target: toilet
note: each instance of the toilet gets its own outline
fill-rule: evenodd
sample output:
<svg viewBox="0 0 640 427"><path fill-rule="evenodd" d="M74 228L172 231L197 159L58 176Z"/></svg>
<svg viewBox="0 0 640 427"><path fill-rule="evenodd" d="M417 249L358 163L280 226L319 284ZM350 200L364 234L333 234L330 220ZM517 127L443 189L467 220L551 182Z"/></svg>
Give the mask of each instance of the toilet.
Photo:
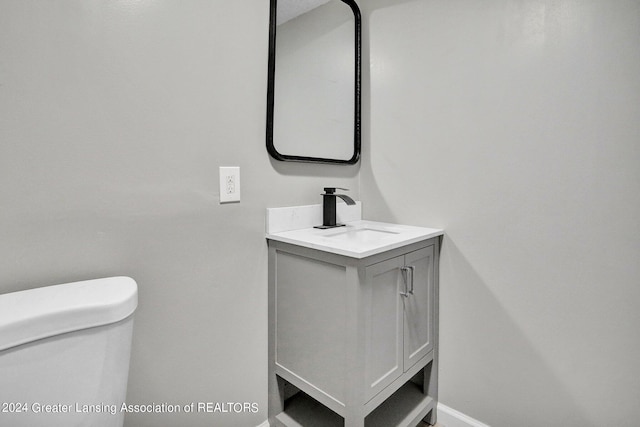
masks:
<svg viewBox="0 0 640 427"><path fill-rule="evenodd" d="M134 312L137 306L137 283L129 277L112 277L44 287L0 295L0 426L23 427L122 427L125 413L124 408L128 376Z"/></svg>

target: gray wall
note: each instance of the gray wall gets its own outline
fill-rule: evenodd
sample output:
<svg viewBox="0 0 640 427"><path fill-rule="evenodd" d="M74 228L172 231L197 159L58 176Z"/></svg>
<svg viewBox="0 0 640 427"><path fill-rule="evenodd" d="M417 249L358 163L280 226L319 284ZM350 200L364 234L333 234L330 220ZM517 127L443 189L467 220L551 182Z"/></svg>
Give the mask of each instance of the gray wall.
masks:
<svg viewBox="0 0 640 427"><path fill-rule="evenodd" d="M640 1L505 0L405 1L372 0L366 3L371 62L371 98L360 186L365 218L446 228L441 261L441 402L495 427L532 426L634 426L640 418L640 332L640 119Z"/></svg>
<svg viewBox="0 0 640 427"><path fill-rule="evenodd" d="M0 293L108 275L129 275L139 282L140 303L136 319L128 399L129 403L258 402L260 413L239 415L128 416L127 425L138 427L164 425L215 426L254 426L266 419L266 245L264 237L264 208L319 203L323 185L345 186L358 199L358 167L285 165L270 161L265 148L268 1L189 1L1 0L0 9ZM218 166L241 166L242 201L238 204L218 204Z"/></svg>

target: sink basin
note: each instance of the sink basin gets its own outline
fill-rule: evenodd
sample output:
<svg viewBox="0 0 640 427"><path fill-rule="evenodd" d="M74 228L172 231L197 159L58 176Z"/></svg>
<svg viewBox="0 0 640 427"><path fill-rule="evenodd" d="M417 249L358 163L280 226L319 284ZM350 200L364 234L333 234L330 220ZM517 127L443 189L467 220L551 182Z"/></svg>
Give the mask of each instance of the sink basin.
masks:
<svg viewBox="0 0 640 427"><path fill-rule="evenodd" d="M343 231L341 231L331 234L327 234L327 238L338 240L344 240L359 241L363 243L370 243L380 239L384 239L399 234L399 232L380 228L374 228L370 226L369 227L357 228L350 227Z"/></svg>
<svg viewBox="0 0 640 427"><path fill-rule="evenodd" d="M434 237L444 234L443 230L362 220L347 222L345 226L329 229L305 228L272 233L267 233L267 238L278 241L356 258L362 258Z"/></svg>

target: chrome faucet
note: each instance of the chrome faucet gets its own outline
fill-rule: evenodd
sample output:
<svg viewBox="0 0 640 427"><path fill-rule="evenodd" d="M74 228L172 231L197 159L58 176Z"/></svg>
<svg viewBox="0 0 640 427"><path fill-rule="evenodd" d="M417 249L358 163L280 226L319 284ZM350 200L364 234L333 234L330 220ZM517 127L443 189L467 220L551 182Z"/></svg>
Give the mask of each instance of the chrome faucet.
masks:
<svg viewBox="0 0 640 427"><path fill-rule="evenodd" d="M355 205L355 201L348 196L341 194L335 194L336 190L348 191L348 189L331 187L324 187L325 194L322 194L323 198L323 224L320 226L315 226L314 228L324 229L344 226L344 224L336 224L336 198L338 197L345 201L346 205Z"/></svg>

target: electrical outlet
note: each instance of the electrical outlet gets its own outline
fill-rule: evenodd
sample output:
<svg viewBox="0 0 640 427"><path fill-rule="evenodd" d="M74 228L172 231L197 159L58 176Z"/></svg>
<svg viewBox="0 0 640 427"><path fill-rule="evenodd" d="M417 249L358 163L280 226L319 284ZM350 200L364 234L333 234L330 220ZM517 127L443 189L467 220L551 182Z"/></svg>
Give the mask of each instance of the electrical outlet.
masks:
<svg viewBox="0 0 640 427"><path fill-rule="evenodd" d="M236 202L240 201L240 167L219 167L220 182L220 203Z"/></svg>

